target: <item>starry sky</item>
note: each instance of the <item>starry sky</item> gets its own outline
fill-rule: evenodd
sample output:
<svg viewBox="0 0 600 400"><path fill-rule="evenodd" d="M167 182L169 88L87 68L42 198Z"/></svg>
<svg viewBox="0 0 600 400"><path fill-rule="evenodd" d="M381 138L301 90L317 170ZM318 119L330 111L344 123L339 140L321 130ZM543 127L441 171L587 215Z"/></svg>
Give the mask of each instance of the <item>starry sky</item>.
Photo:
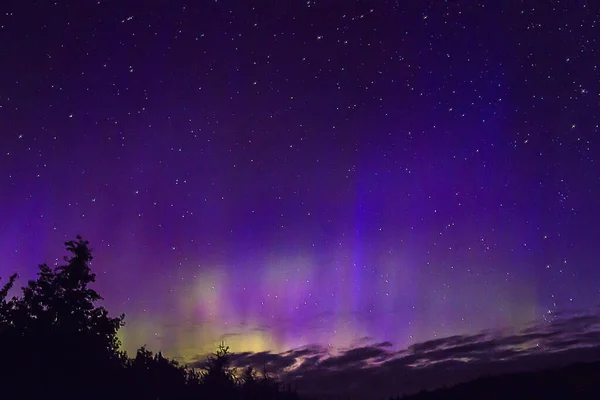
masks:
<svg viewBox="0 0 600 400"><path fill-rule="evenodd" d="M600 82L598 31L600 8L594 1L259 1L147 2L106 0L58 1L13 0L0 5L0 277L18 271L22 281L35 275L37 264L61 259L63 242L81 233L92 244L98 289L112 314L125 312L127 325L120 334L127 350L143 345L189 361L225 340L234 351L279 353L312 344L335 350L366 341L389 343L396 350L452 335L475 335L483 329L522 328L533 320L550 323L561 313L588 309L599 304L600 172L598 157Z"/></svg>

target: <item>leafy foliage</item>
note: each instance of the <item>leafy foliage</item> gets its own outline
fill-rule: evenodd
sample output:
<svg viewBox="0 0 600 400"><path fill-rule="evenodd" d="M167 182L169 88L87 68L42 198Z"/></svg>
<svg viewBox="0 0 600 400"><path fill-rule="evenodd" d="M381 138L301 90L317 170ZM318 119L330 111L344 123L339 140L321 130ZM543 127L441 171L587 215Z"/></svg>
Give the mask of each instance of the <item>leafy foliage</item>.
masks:
<svg viewBox="0 0 600 400"><path fill-rule="evenodd" d="M206 368L201 371L186 368L158 353L154 354L145 347L139 349L133 359L119 350L118 330L124 325L124 315L112 318L105 308L97 304L102 298L91 286L96 278L89 265L93 258L87 242L78 236L76 240L65 242L68 255L64 258L65 264L52 268L45 264L40 265L37 277L22 288L22 296L8 298L18 277L14 273L0 290L0 381L3 398L118 399L244 399L293 399L298 398L292 390L280 390L279 384L265 375L261 380L250 370L240 379L236 378L231 368L229 348L222 344L207 361Z"/></svg>

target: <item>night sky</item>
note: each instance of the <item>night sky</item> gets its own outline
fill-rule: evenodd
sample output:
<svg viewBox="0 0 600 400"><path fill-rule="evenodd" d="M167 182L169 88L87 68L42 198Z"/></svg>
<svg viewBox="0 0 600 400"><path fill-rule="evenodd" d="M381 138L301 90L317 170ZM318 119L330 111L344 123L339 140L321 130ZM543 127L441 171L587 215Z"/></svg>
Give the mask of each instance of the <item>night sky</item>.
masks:
<svg viewBox="0 0 600 400"><path fill-rule="evenodd" d="M98 289L112 314L125 312L127 325L120 334L128 350L144 345L190 361L224 339L235 352L283 351L314 344L332 351L365 342L389 342L396 351L426 340L499 328L520 329L533 320L550 323L563 312L578 313L600 304L600 174L598 145L600 96L600 5L593 1L132 1L50 1L12 0L0 5L0 277L19 271L21 283L34 276L38 264L62 258L64 242L81 233L94 250Z"/></svg>

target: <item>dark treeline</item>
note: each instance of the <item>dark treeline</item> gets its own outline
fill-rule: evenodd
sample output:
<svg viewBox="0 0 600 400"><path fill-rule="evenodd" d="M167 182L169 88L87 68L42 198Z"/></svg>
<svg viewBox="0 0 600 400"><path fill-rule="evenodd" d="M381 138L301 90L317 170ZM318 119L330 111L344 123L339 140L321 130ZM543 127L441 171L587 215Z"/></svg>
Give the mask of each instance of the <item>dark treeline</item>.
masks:
<svg viewBox="0 0 600 400"><path fill-rule="evenodd" d="M68 254L63 265L52 268L45 264L40 265L37 278L28 282L19 296L8 298L17 278L15 273L0 290L0 399L60 399L123 400L203 399L242 400L249 399L276 400L299 399L296 392L265 373L259 375L250 367L236 375L231 367L229 349L222 344L200 370L187 368L142 346L133 357L121 351L117 333L124 324L124 316L111 317L105 308L96 304L101 300L100 295L88 286L96 280L89 266L92 256L87 242L79 238L66 243ZM395 399L418 400L461 399L600 399L600 363L575 365L557 370L483 378L468 383Z"/></svg>
<svg viewBox="0 0 600 400"><path fill-rule="evenodd" d="M67 241L66 246L69 256L65 257L65 264L52 268L47 265L40 265L37 279L29 281L19 296L8 298L17 276L13 275L0 291L0 399L154 399L297 399L296 393L265 374L259 375L250 367L235 377L230 366L228 348L222 345L207 361L204 369L196 370L186 368L160 354L155 354L143 347L132 357L121 351L117 333L124 324L124 316L111 317L105 308L97 305L101 296L88 285L96 280L89 266L92 256L87 242L78 237L76 241Z"/></svg>
<svg viewBox="0 0 600 400"><path fill-rule="evenodd" d="M600 399L600 362L574 364L566 367L535 372L527 372L485 377L469 382L458 384L454 386L430 391L424 391L418 394L401 397L397 396L388 400L478 400L482 399L493 400L569 399L576 400L589 399Z"/></svg>

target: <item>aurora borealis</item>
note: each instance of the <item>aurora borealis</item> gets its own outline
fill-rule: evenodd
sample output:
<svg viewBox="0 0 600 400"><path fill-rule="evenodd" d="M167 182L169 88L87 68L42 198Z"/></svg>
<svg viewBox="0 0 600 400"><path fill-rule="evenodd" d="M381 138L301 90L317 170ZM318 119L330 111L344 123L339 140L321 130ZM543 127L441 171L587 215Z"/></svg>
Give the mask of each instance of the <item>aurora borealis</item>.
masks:
<svg viewBox="0 0 600 400"><path fill-rule="evenodd" d="M598 259L600 183L597 140L599 128L598 5L591 2L410 1L174 2L95 1L41 2L23 0L2 2L0 20L0 277L18 271L23 281L33 276L37 265L63 256L61 243L81 233L94 249L98 287L110 312L127 314L122 339L127 350L143 345L189 361L211 350L223 339L237 352L281 352L314 343L334 350L366 342L391 342L396 350L432 339L504 327L519 329L533 320L551 322L556 314L594 308L600 299Z"/></svg>

